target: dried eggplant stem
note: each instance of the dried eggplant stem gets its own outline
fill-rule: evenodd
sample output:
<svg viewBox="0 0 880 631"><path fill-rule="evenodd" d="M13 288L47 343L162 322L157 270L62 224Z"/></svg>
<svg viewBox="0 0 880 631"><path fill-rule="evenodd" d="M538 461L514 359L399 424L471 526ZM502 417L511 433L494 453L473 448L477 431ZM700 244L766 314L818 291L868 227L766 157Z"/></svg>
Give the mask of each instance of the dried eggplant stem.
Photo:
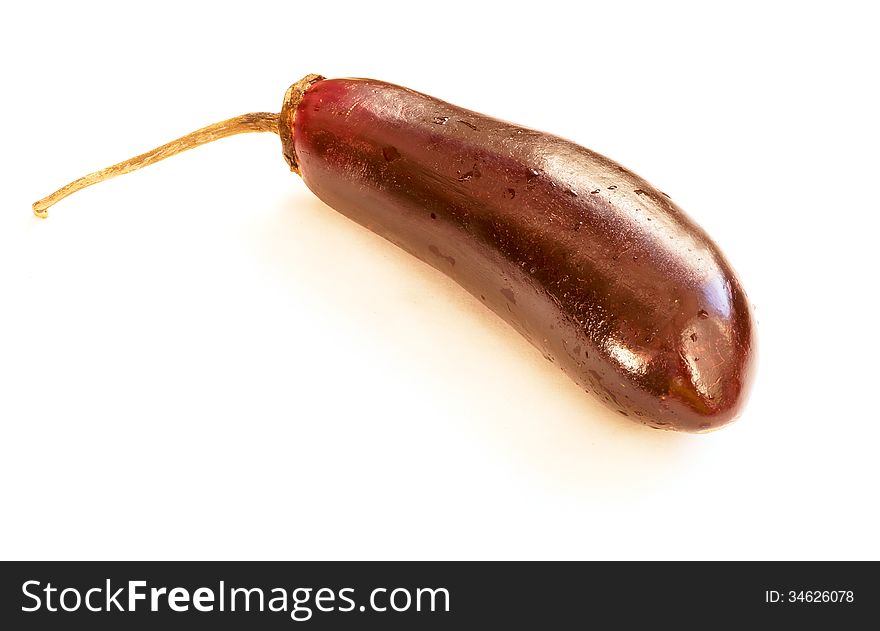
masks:
<svg viewBox="0 0 880 631"><path fill-rule="evenodd" d="M34 203L32 207L35 215L44 219L48 214L47 209L67 196L89 186L152 164L195 147L237 134L255 132L269 132L278 133L279 113L249 113L210 125L142 154L80 178L66 185L50 195Z"/></svg>

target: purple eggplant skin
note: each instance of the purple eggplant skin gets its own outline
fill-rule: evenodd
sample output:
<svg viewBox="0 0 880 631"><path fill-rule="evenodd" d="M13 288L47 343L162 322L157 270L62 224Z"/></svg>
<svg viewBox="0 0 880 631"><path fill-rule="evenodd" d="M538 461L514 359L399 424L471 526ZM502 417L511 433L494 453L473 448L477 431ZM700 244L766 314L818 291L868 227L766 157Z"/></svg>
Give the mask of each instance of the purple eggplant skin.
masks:
<svg viewBox="0 0 880 631"><path fill-rule="evenodd" d="M733 420L742 411L754 370L755 331L750 305L735 272L712 240L668 196L616 162L565 139L498 120L389 83L366 79L325 79L315 76L285 102L280 123L285 158L322 201L451 277L511 325L575 381L624 416L655 428L693 432L713 430Z"/></svg>

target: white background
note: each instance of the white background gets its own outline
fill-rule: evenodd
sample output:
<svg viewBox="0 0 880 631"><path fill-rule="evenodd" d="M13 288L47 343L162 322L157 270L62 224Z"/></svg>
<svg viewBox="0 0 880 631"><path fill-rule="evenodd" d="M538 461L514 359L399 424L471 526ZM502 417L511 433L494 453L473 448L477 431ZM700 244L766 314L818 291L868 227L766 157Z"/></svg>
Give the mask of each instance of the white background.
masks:
<svg viewBox="0 0 880 631"><path fill-rule="evenodd" d="M18 3L4 10L0 39L3 72L0 217L0 558L284 559L547 558L561 559L880 559L877 266L878 174L877 21L860 4L742 3L726 12L701 3L500 3L490 10L471 3L238 3L153 3L134 9L115 3ZM504 119L563 135L622 162L664 189L715 237L740 274L758 315L761 360L753 395L739 423L711 435L680 435L644 429L601 407L506 325L450 280L321 204L287 168L274 134L246 135L222 141L79 193L56 206L44 222L31 216L30 203L76 177L208 124L247 111L278 111L286 86L307 73L383 78Z"/></svg>

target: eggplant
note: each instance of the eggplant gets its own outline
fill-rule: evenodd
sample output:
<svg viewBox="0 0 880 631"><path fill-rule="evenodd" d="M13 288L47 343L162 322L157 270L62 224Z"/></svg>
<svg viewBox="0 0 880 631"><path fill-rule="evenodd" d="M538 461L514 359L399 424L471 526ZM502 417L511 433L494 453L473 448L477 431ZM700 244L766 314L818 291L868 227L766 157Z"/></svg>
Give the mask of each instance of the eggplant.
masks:
<svg viewBox="0 0 880 631"><path fill-rule="evenodd" d="M400 86L369 79L328 79L310 74L287 90L280 114L249 114L193 133L180 151L240 131L278 131L286 161L312 192L331 207L451 277L528 339L546 358L620 414L655 428L696 432L717 429L741 413L755 368L755 329L750 304L734 270L711 238L664 193L631 171L604 156L562 138L492 118ZM78 188L163 157L175 151L170 144L99 173ZM62 190L33 206L38 213L73 190Z"/></svg>

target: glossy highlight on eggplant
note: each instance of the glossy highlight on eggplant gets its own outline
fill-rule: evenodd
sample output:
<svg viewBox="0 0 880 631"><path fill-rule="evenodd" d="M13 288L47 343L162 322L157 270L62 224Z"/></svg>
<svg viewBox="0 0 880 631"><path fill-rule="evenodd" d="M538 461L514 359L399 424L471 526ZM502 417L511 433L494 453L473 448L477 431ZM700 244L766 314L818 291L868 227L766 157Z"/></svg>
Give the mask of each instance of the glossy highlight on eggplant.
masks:
<svg viewBox="0 0 880 631"><path fill-rule="evenodd" d="M718 429L742 412L755 368L755 331L750 305L733 269L709 236L664 193L618 163L562 138L498 120L396 85L369 79L328 79L310 74L287 89L280 114L253 112L213 124L147 152L75 180L33 204L34 214L45 219L49 207L76 191L220 138L247 132L279 133L286 162L325 203L451 277L506 321L579 384L621 415L657 429L700 432Z"/></svg>

